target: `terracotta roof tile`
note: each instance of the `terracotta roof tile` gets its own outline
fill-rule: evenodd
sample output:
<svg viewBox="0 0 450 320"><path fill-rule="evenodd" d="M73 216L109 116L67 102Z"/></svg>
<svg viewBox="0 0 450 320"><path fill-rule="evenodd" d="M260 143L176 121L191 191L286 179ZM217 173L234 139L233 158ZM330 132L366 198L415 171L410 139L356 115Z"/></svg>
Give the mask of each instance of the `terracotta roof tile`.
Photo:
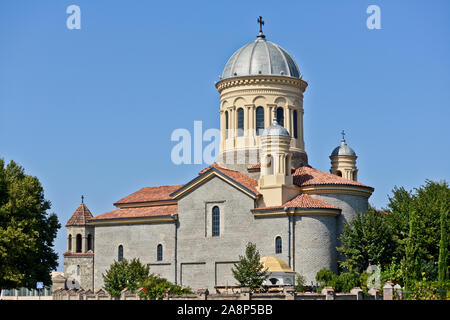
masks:
<svg viewBox="0 0 450 320"><path fill-rule="evenodd" d="M84 203L81 203L75 211L71 217L66 224L66 227L71 226L81 226L86 224L89 219L93 217L92 213L90 211L86 206Z"/></svg>
<svg viewBox="0 0 450 320"><path fill-rule="evenodd" d="M356 181L351 180L347 179L306 166L297 168L293 175L293 181L295 185L302 187L302 186L319 185L349 185L360 186L373 189L372 188Z"/></svg>
<svg viewBox="0 0 450 320"><path fill-rule="evenodd" d="M168 186L145 187L118 201L114 205L120 204L124 204L137 203L159 201L168 200L172 200L171 193L183 186L184 185L171 185Z"/></svg>
<svg viewBox="0 0 450 320"><path fill-rule="evenodd" d="M253 170L257 171L257 169L261 169L261 164L259 161L259 163L251 165L250 164L247 168L247 170ZM295 167L291 166L291 172L293 172L297 169Z"/></svg>
<svg viewBox="0 0 450 320"><path fill-rule="evenodd" d="M324 201L314 198L307 194L300 194L289 201L280 206L275 206L252 209L257 211L262 210L281 209L286 207L288 208L311 209L341 209L338 207L330 204Z"/></svg>
<svg viewBox="0 0 450 320"><path fill-rule="evenodd" d="M250 190L256 194L259 194L258 189L257 191L258 181L254 179L253 179L246 175L240 172L228 169L223 167L216 163L215 163L210 166L206 168L199 172L199 176L212 168L214 168L242 185Z"/></svg>
<svg viewBox="0 0 450 320"><path fill-rule="evenodd" d="M90 221L96 221L106 219L115 219L132 218L149 217L164 216L168 216L172 214L177 213L179 207L175 204L173 205L151 206L146 207L126 208L122 208L111 211L100 215L96 217L91 219Z"/></svg>

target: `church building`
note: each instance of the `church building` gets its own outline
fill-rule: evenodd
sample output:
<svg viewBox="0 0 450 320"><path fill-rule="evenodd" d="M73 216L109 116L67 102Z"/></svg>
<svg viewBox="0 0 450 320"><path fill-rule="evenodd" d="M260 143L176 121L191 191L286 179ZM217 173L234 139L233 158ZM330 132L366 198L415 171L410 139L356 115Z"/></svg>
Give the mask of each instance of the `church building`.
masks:
<svg viewBox="0 0 450 320"><path fill-rule="evenodd" d="M356 155L343 138L340 145L332 151L330 173L320 171L308 163L303 132L303 97L308 85L291 55L278 45L268 40L260 28L257 38L236 51L228 60L219 81L215 85L220 95L219 109L221 140L217 162L202 170L191 180L181 185L173 185L145 187L115 202L115 210L94 216L82 201L67 223L67 250L64 254L64 275L84 289L102 289L103 275L114 261L136 258L149 265L151 271L179 285L213 290L215 286L237 285L230 270L244 252L248 242L254 243L262 256L281 265L280 270L291 270L304 276L308 284L315 279L316 272L325 267L337 272L337 245L345 223L368 208L368 200L374 189L357 181Z"/></svg>

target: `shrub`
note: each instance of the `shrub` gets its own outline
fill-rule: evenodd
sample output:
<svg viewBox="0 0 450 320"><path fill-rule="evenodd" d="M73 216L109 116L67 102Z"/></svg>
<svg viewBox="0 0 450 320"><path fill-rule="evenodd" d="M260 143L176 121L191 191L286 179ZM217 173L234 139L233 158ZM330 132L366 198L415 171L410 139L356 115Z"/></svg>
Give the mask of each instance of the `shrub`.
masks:
<svg viewBox="0 0 450 320"><path fill-rule="evenodd" d="M303 292L305 291L305 287L306 281L304 277L301 274L297 273L296 272L295 281L295 291L298 292Z"/></svg>
<svg viewBox="0 0 450 320"><path fill-rule="evenodd" d="M140 287L144 289L138 293L139 297L154 299L163 299L165 295L169 294L173 295L192 294L192 291L190 287L183 288L170 282L166 279L154 274L150 274L145 280L140 283Z"/></svg>

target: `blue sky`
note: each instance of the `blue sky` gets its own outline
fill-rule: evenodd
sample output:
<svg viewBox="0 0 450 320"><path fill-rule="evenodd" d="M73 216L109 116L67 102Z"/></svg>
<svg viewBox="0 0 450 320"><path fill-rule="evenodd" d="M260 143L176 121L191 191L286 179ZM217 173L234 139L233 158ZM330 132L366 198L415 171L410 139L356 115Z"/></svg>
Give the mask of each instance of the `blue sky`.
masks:
<svg viewBox="0 0 450 320"><path fill-rule="evenodd" d="M214 86L228 58L239 48L256 37L258 31L257 16L262 15L265 21L264 31L268 39L285 48L294 58L309 85L304 98L304 129L306 149L311 166L327 172L330 166L329 154L340 142L340 131L345 128L347 141L358 155L359 181L376 188L370 202L379 208L385 206L388 195L395 185L411 188L421 185L427 179L449 181L450 93L450 1L362 1L159 1L45 0L35 1L0 1L0 157L20 163L27 173L38 177L44 186L46 197L64 225L80 202L81 193L85 195L85 202L95 216L113 209L113 202L145 186L181 184L193 178L204 165L173 165L169 155L175 143L170 141L171 132L179 127L193 131L194 120L203 120L203 129L219 127L219 96ZM366 8L372 3L381 7L381 30L368 30ZM81 7L81 30L68 30L66 9L71 3ZM56 250L61 255L59 270L63 269L62 254L66 249L66 231L64 227L57 233Z"/></svg>

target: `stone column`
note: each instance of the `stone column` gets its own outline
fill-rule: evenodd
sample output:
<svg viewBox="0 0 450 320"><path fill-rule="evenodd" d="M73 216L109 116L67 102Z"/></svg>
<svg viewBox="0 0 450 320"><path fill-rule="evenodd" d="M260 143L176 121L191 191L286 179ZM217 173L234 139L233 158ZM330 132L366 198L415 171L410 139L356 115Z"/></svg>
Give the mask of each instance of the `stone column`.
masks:
<svg viewBox="0 0 450 320"><path fill-rule="evenodd" d="M287 105L284 109L285 127L288 131L291 137L293 136L293 134L291 126L291 106L289 105Z"/></svg>

